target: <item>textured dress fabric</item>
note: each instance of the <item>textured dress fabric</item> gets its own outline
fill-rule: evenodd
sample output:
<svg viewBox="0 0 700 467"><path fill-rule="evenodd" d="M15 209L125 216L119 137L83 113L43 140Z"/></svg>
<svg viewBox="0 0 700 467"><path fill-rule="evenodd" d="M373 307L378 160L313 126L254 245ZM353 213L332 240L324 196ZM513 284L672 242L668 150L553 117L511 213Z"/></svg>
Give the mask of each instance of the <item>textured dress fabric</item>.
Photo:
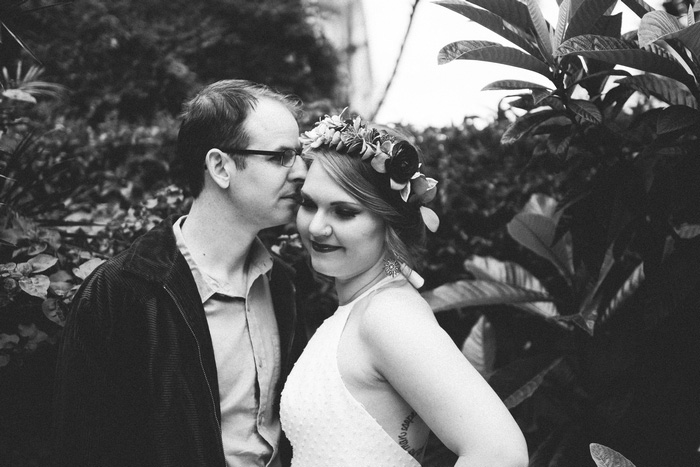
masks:
<svg viewBox="0 0 700 467"><path fill-rule="evenodd" d="M420 467L419 462L409 454L395 441L351 394L342 380L337 363L337 351L341 336L349 315L355 306L364 306L376 291L400 279L387 278L366 291L351 302L342 306L317 329L289 376L281 396L281 421L283 430L293 445L292 467Z"/></svg>

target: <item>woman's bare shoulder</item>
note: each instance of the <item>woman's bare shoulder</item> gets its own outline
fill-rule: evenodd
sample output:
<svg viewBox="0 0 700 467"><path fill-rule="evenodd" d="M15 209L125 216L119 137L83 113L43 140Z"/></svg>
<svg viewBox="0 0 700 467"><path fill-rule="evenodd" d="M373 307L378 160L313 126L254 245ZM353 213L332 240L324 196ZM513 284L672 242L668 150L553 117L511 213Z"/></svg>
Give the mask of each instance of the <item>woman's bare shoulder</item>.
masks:
<svg viewBox="0 0 700 467"><path fill-rule="evenodd" d="M429 331L438 324L430 307L417 290L407 284L402 286L387 287L372 295L362 311L360 322L360 332L363 338L371 341L390 342L398 339L402 339Z"/></svg>

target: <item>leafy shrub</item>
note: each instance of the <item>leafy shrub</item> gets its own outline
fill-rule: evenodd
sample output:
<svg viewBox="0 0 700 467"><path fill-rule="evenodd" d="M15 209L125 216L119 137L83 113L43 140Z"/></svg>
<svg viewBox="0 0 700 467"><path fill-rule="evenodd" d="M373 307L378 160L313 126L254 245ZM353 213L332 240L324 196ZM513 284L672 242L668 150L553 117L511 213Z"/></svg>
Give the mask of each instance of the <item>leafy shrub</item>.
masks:
<svg viewBox="0 0 700 467"><path fill-rule="evenodd" d="M438 57L442 64L469 58L506 64L537 72L551 81L551 87L515 79L498 80L485 88L516 91L510 106L525 112L504 130L501 142L507 145L530 140L533 157L560 161L560 190L555 199L537 195L506 225L509 235L538 258L514 255L504 258L475 256L463 265L470 279L448 283L425 295L436 309L473 307L481 314L464 343L464 350L518 417L531 449L531 465L565 465L589 463L588 443L601 442L637 456L648 465L668 463L687 465L696 463L700 432L696 399L697 388L695 344L700 337L698 278L700 259L700 194L696 180L700 177L697 146L700 129L697 33L693 10L680 18L653 9L641 0L623 2L642 19L639 30L621 35L621 14L609 14L614 1L560 1L557 27L548 24L536 2L467 1L438 3L488 28L517 45L519 49L486 41L459 41L445 46ZM635 92L641 103L629 112L625 110ZM622 65L647 72L637 76L615 66ZM507 359L498 347L509 339Z"/></svg>

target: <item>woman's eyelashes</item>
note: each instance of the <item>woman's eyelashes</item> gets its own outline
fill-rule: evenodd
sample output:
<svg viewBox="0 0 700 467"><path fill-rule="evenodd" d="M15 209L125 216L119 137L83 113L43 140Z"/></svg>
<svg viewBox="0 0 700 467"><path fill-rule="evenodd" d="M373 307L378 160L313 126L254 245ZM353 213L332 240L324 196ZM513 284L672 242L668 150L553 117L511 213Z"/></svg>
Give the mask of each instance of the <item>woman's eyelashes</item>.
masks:
<svg viewBox="0 0 700 467"><path fill-rule="evenodd" d="M350 219L355 217L361 212L355 208L342 204L337 204L333 203L331 206L331 213L340 219ZM309 212L317 211L317 204L307 196L302 195L300 203L301 208Z"/></svg>
<svg viewBox="0 0 700 467"><path fill-rule="evenodd" d="M348 219L353 218L359 214L357 210L350 208L339 206L335 206L334 211L337 216L342 219Z"/></svg>

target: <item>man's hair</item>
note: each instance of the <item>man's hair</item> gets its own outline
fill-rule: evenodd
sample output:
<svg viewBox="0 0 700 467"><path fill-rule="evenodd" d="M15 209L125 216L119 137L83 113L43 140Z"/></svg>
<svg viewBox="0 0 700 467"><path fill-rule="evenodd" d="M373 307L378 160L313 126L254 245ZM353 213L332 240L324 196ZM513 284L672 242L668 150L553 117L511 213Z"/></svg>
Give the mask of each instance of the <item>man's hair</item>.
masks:
<svg viewBox="0 0 700 467"><path fill-rule="evenodd" d="M291 96L280 94L267 86L244 80L232 80L219 81L205 87L193 98L184 104L178 136L176 162L182 170L185 183L194 197L198 197L204 187L204 162L207 152L213 148L220 147L245 149L249 143L249 136L244 129L244 123L250 114L256 107L260 99L270 99L283 104L298 120L301 108L299 100ZM245 168L245 158L241 156L232 156L238 168Z"/></svg>

